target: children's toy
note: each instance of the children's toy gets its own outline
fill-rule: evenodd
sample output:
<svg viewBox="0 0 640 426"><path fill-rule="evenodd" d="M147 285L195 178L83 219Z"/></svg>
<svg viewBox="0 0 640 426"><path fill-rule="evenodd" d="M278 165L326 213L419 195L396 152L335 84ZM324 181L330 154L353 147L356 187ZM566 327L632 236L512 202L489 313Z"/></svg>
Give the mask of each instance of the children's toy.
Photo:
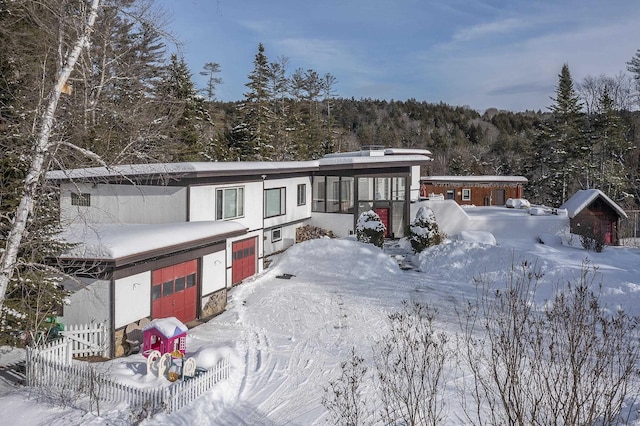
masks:
<svg viewBox="0 0 640 426"><path fill-rule="evenodd" d="M168 318L155 319L143 327L143 355L147 356L151 351L155 350L159 351L161 355L178 351L184 355L186 351L186 335L188 328L180 321L174 317L166 317Z"/></svg>

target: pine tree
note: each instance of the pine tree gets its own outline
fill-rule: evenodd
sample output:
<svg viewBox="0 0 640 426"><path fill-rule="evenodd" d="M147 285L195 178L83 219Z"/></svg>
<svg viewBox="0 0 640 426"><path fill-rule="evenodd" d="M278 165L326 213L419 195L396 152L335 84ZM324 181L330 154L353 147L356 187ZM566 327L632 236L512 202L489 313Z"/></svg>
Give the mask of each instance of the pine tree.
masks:
<svg viewBox="0 0 640 426"><path fill-rule="evenodd" d="M203 159L203 153L207 148L208 143L205 137L206 133L205 128L213 125L203 99L198 95L192 80L192 76L184 59L172 54L163 79L159 86L158 97L167 108L166 115L172 124L168 133L169 140L168 144L174 147L171 157L174 161L197 161Z"/></svg>
<svg viewBox="0 0 640 426"><path fill-rule="evenodd" d="M216 99L216 89L218 85L222 84L223 80L219 77L216 77L217 74L221 72L220 65L214 62L208 62L203 66L204 71L201 71L200 74L207 77L206 88L205 86L204 92L207 96L207 100L210 102Z"/></svg>
<svg viewBox="0 0 640 426"><path fill-rule="evenodd" d="M627 70L632 73L634 79L636 83L636 102L640 107L640 49L638 49L635 54L627 63Z"/></svg>
<svg viewBox="0 0 640 426"><path fill-rule="evenodd" d="M625 158L632 147L626 136L627 131L618 112L615 108L614 101L610 94L607 86L605 86L598 100L598 111L594 120L594 146L593 153L595 174L594 179L597 187L615 199L626 187L625 165Z"/></svg>
<svg viewBox="0 0 640 426"><path fill-rule="evenodd" d="M247 160L270 161L274 158L273 124L273 114L270 106L272 95L269 90L270 72L268 60L264 52L264 46L260 43L253 62L254 68L248 76L249 82L245 84L248 90L244 95L244 101L238 108L238 113L237 123L230 134L229 147L238 160Z"/></svg>
<svg viewBox="0 0 640 426"><path fill-rule="evenodd" d="M585 184L588 179L588 160L590 156L590 147L586 141L584 131L584 117L581 111L582 107L578 96L574 88L568 65L564 64L560 74L554 102L549 108L551 112L551 117L542 127L538 136L534 163L536 168L533 178L534 199L540 202L554 206L559 206L576 190L580 188L580 183Z"/></svg>

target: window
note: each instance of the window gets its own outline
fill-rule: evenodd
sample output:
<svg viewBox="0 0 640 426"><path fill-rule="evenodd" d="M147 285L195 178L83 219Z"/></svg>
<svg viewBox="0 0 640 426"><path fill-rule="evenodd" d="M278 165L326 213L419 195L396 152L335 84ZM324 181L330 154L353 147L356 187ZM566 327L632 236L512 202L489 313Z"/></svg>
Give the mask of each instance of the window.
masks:
<svg viewBox="0 0 640 426"><path fill-rule="evenodd" d="M91 194L87 193L73 193L72 191L71 196L71 204L74 206L91 206Z"/></svg>
<svg viewBox="0 0 640 426"><path fill-rule="evenodd" d="M271 238L272 242L282 241L282 229L280 228L276 228L271 231Z"/></svg>
<svg viewBox="0 0 640 426"><path fill-rule="evenodd" d="M217 189L216 193L216 220L236 218L244 216L244 188L240 187L236 188Z"/></svg>
<svg viewBox="0 0 640 426"><path fill-rule="evenodd" d="M339 183L339 177L335 176L327 176L326 179L326 212L340 212Z"/></svg>
<svg viewBox="0 0 640 426"><path fill-rule="evenodd" d="M189 288L194 287L196 284L196 274L191 274L186 277L186 287Z"/></svg>
<svg viewBox="0 0 640 426"><path fill-rule="evenodd" d="M326 198L325 189L325 179L322 175L321 177L313 177L313 187L312 185L313 192L312 196L313 198L313 202L312 207L314 212L325 212L325 196Z"/></svg>
<svg viewBox="0 0 640 426"><path fill-rule="evenodd" d="M298 206L305 205L306 203L306 184L298 184L297 187L297 204Z"/></svg>
<svg viewBox="0 0 640 426"><path fill-rule="evenodd" d="M470 201L471 199L471 189L462 189L462 200L465 201Z"/></svg>
<svg viewBox="0 0 640 426"><path fill-rule="evenodd" d="M264 217L266 218L284 215L286 211L286 188L274 188L272 189L266 189L264 192Z"/></svg>
<svg viewBox="0 0 640 426"><path fill-rule="evenodd" d="M406 179L402 177L393 177L392 180L392 200L405 200L405 183Z"/></svg>
<svg viewBox="0 0 640 426"><path fill-rule="evenodd" d="M175 290L173 291L178 292L183 291L185 287L185 277L180 277L175 279Z"/></svg>

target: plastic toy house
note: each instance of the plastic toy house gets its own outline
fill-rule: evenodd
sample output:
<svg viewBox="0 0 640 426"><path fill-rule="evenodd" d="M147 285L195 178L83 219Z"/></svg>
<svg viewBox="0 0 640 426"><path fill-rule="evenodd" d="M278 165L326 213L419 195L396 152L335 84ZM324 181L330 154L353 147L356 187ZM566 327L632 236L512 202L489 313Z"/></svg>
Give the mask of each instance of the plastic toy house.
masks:
<svg viewBox="0 0 640 426"><path fill-rule="evenodd" d="M145 356L155 349L162 354L180 351L184 356L186 349L186 335L188 328L180 321L174 317L166 317L168 318L154 319L143 328L143 353Z"/></svg>

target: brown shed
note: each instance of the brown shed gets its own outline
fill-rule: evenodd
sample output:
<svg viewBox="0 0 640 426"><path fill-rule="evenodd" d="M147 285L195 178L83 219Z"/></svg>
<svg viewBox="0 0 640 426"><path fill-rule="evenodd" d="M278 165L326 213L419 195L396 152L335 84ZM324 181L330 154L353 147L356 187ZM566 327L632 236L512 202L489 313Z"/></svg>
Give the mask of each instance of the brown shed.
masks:
<svg viewBox="0 0 640 426"><path fill-rule="evenodd" d="M618 231L620 218L627 218L625 211L621 208L601 191L596 189L591 189L587 190L579 190L559 208L566 209L570 220L570 230L573 234L600 237L605 244L610 245L620 245Z"/></svg>
<svg viewBox="0 0 640 426"><path fill-rule="evenodd" d="M510 198L523 198L523 186L529 181L523 176L496 176L484 175L482 176L431 176L421 177L421 197L426 198L433 198L434 195L441 196L445 199L455 200L459 205L493 206L501 206L506 204L506 200Z"/></svg>

